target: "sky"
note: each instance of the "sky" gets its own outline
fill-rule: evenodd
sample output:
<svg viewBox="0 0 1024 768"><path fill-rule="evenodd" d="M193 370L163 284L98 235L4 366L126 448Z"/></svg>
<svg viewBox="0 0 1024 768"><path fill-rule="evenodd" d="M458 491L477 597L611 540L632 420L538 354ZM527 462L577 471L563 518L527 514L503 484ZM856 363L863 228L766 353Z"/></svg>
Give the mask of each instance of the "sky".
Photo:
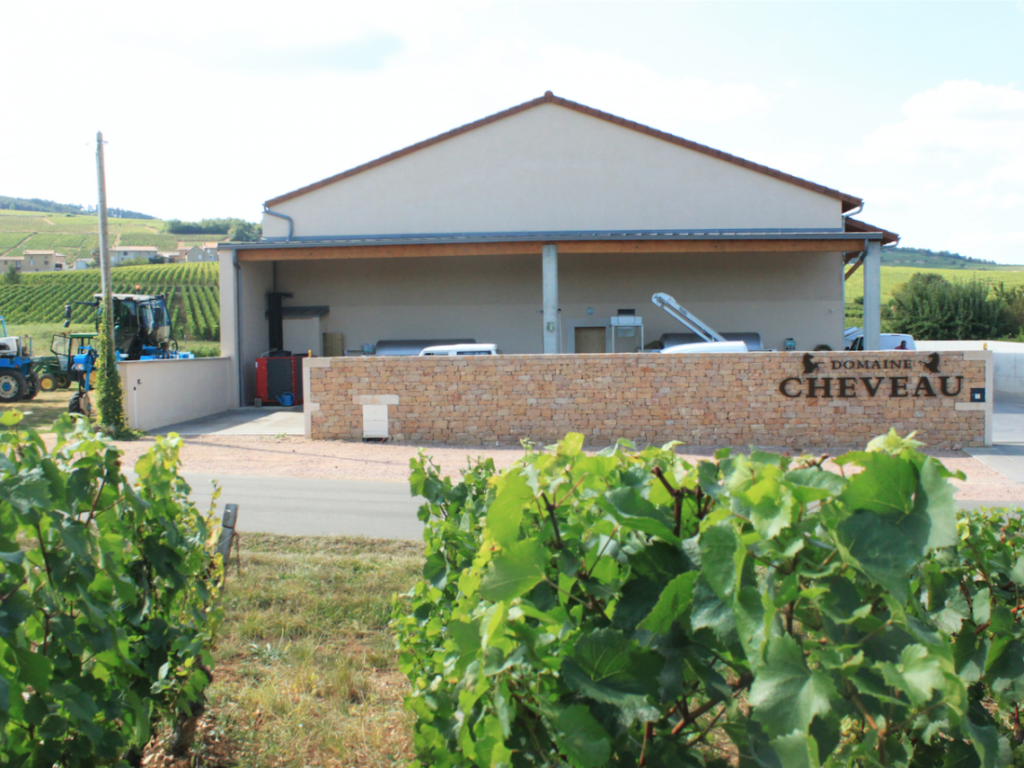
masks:
<svg viewBox="0 0 1024 768"><path fill-rule="evenodd" d="M1024 2L414 2L235 2L179 0L174 3L70 2L26 3L2 0L5 120L0 121L0 195L95 205L95 132L104 134L108 204L166 218L260 217L263 201L553 90L555 94L864 198L863 220L900 233L901 245L950 251L1003 263L1024 264Z"/></svg>

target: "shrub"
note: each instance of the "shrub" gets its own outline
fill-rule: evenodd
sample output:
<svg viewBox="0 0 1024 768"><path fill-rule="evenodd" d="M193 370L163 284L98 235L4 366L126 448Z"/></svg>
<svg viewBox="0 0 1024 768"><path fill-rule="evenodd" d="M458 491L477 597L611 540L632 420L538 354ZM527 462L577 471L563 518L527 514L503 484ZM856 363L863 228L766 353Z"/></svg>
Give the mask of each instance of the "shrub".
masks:
<svg viewBox="0 0 1024 768"><path fill-rule="evenodd" d="M979 280L951 282L934 273L915 273L909 280L895 289L889 305L883 309L883 320L888 330L899 333L910 333L917 339L932 340L948 339L957 340L991 339L1000 338L1016 331L1013 318L1000 295L990 296L990 285Z"/></svg>
<svg viewBox="0 0 1024 768"><path fill-rule="evenodd" d="M626 442L590 457L582 454L582 435L570 434L551 451L533 451L500 475L490 460L471 465L455 484L422 456L412 462L411 489L428 500L420 512L427 547L423 578L394 608L401 667L413 685L406 704L415 714L415 748L423 764L434 766L510 765L633 766L727 765L709 744L731 741L745 766L851 765L868 766L1000 765L1009 759L1010 742L1023 740L1016 708L1024 689L1024 644L1021 637L1024 542L1020 519L997 514L960 516L943 465L893 433L837 460L839 466L862 470L850 477L822 470L822 460L753 452L749 457L722 451L693 467L674 454L675 444L635 452Z"/></svg>
<svg viewBox="0 0 1024 768"><path fill-rule="evenodd" d="M90 429L86 420L63 415L54 426L55 444L49 449L36 432L7 429L0 436L0 672L0 765L73 766L111 765L124 758L136 764L156 722L162 721L184 732L201 707L203 692L210 680L210 643L222 613L215 603L221 567L214 554L212 521L188 500L189 488L177 472L180 440L158 438L153 448L136 463L137 487L122 475L119 450ZM6 428L15 424L21 415L9 410L0 419Z"/></svg>

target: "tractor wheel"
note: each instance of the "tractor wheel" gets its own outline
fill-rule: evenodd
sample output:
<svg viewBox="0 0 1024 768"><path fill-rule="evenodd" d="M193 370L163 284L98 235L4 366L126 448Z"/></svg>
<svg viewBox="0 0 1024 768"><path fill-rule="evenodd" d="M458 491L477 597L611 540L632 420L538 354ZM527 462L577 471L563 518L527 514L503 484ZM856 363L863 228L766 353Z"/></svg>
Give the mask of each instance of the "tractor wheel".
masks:
<svg viewBox="0 0 1024 768"><path fill-rule="evenodd" d="M14 402L22 398L26 391L26 383L24 378L21 373L15 370L8 370L0 374L0 402Z"/></svg>
<svg viewBox="0 0 1024 768"><path fill-rule="evenodd" d="M68 376L63 374L59 374L56 378L57 387L61 389L66 389L70 388L71 384L71 380Z"/></svg>
<svg viewBox="0 0 1024 768"><path fill-rule="evenodd" d="M39 392L39 383L34 373L26 379L26 393L23 398L26 400L30 400L35 398Z"/></svg>
<svg viewBox="0 0 1024 768"><path fill-rule="evenodd" d="M89 400L88 393L78 392L71 397L68 408L68 412L72 414L79 414L87 416L91 416L91 404Z"/></svg>
<svg viewBox="0 0 1024 768"><path fill-rule="evenodd" d="M39 376L39 389L44 392L50 392L56 390L59 386L59 381L58 377L50 373L45 373Z"/></svg>

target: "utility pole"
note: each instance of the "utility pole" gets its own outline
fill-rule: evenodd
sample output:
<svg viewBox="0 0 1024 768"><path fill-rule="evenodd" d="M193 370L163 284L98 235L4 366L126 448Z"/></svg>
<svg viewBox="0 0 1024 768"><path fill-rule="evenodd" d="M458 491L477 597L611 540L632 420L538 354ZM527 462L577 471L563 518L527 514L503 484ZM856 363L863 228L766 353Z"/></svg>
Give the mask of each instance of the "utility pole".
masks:
<svg viewBox="0 0 1024 768"><path fill-rule="evenodd" d="M102 282L102 302L98 356L95 382L99 397L98 407L102 428L113 437L123 433L126 427L123 406L123 390L117 363L116 349L114 345L114 326L111 271L109 247L102 133L97 132L97 174L99 198L98 206L101 272ZM91 405L87 402L87 414L91 413Z"/></svg>
<svg viewBox="0 0 1024 768"><path fill-rule="evenodd" d="M110 348L114 349L113 319L111 315L112 311L111 267L110 261L105 182L104 157L102 132L97 132L97 156L98 204L97 210L99 222L99 238L102 304L102 311L105 316L112 319L109 325L109 335L107 342Z"/></svg>

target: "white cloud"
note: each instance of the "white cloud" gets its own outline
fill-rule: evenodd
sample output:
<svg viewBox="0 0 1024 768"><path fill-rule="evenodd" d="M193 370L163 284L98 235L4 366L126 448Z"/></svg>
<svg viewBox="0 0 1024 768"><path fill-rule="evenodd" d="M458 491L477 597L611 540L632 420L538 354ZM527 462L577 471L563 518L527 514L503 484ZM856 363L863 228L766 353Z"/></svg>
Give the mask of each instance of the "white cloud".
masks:
<svg viewBox="0 0 1024 768"><path fill-rule="evenodd" d="M5 145L26 147L26 156L17 162L0 159L6 194L82 202L95 199L90 147L79 150L75 164L58 163L52 148L87 144L101 128L108 141L108 180L111 203L169 218L238 215L256 219L262 201L551 91L561 96L698 141L693 133L743 117L755 118L770 109L770 98L753 84L659 71L616 53L503 36L500 30L472 27L479 4L295 3L287 7L259 0L240 13L235 4L185 2L147 26L153 34L137 34L144 6L133 4L108 12L101 27L85 6L61 5L62 22L47 39L50 51L76 51L79 40L95 35L100 43L90 55L89 71L103 73L99 89L73 78L60 87L70 61L39 56L16 35L7 53L12 60L33 60L33 78L17 78L6 86L5 99L34 115L57 86L61 103L60 120L9 121L1 128ZM16 26L27 28L43 24L44 10L24 4L13 7Z"/></svg>
<svg viewBox="0 0 1024 768"><path fill-rule="evenodd" d="M1024 154L1024 92L1012 85L998 86L964 80L946 82L936 88L912 96L902 107L904 119L898 123L883 125L864 138L862 145L849 157L853 161L867 164L951 161L960 162L972 157L998 155L1004 157Z"/></svg>
<svg viewBox="0 0 1024 768"><path fill-rule="evenodd" d="M912 96L903 103L901 121L883 125L869 133L847 159L868 178L884 178L884 184L868 184L864 194L871 211L880 211L878 221L902 232L906 244L943 248L1007 262L1024 262L1021 233L1017 228L1024 205L1024 91L1013 85L994 85L964 80L950 81ZM898 195L886 194L885 188L900 190Z"/></svg>

